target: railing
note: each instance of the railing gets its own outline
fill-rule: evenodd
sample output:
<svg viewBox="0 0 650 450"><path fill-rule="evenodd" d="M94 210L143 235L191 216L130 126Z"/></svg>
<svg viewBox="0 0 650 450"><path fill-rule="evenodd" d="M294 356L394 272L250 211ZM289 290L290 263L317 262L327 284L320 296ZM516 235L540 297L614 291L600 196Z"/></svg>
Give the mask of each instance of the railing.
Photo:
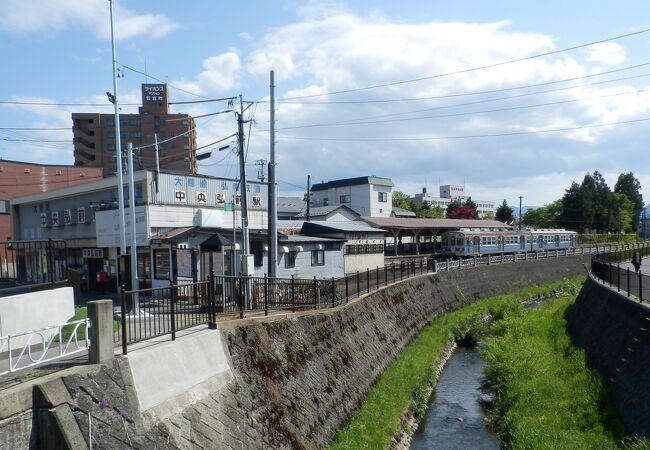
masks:
<svg viewBox="0 0 650 450"><path fill-rule="evenodd" d="M471 267L520 261L561 257L640 248L640 244L608 245L583 248L555 250L451 259L440 261L431 256L425 256L349 274L337 279L318 279L278 278L243 276L217 276L211 273L207 281L171 285L165 288L126 291L123 286L121 298L121 328L120 338L123 354L127 353L127 345L151 338L168 334L175 340L177 331L203 324L215 327L218 318L242 318L246 315L266 315L274 311L296 311L334 307L389 284L427 273L466 270Z"/></svg>
<svg viewBox="0 0 650 450"><path fill-rule="evenodd" d="M66 242L62 240L50 240L37 241L14 241L0 242L0 296L13 295L26 292L48 289L52 289L65 283L67 256L67 249Z"/></svg>
<svg viewBox="0 0 650 450"><path fill-rule="evenodd" d="M650 247L642 247L633 249L621 249L611 252L592 256L591 265L591 271L594 276L618 291L624 293L629 297L635 297L641 302L650 298L650 277L631 267L631 261L635 253L644 256L650 255Z"/></svg>
<svg viewBox="0 0 650 450"><path fill-rule="evenodd" d="M57 360L67 356L86 351L89 345L88 334L89 319L83 319L8 336L0 336L0 375L2 375L35 366L43 363Z"/></svg>

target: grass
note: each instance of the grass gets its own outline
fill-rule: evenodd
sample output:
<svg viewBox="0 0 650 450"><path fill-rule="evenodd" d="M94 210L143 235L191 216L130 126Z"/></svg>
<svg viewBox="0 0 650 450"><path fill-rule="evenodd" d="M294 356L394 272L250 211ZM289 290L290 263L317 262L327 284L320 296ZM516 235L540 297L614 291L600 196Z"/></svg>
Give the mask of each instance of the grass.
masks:
<svg viewBox="0 0 650 450"><path fill-rule="evenodd" d="M543 303L538 309L532 310L519 309L510 311L502 320L492 326L492 337L487 339L483 354L488 363L485 374L491 390L496 393L496 399L489 417L496 426L504 448L523 449L607 449L627 448L634 449L650 448L649 441L627 439L610 399L605 385L598 373L587 366L584 352L572 346L565 318L567 310L575 300L575 295L566 291L553 301Z"/></svg>
<svg viewBox="0 0 650 450"><path fill-rule="evenodd" d="M69 319L68 318L68 322L76 321L88 318L87 317L87 307L80 307L75 309L75 315ZM69 325L65 325L62 330L62 334L63 342L67 342L70 337L74 331L75 324L71 324ZM77 339L80 341L86 339L86 326L82 324L78 327L77 332ZM113 331L115 332L120 329L120 322L116 320L113 320Z"/></svg>
<svg viewBox="0 0 650 450"><path fill-rule="evenodd" d="M445 315L429 323L404 351L396 361L380 375L361 408L357 414L346 427L340 430L330 448L335 449L380 449L389 447L392 437L400 431L402 414L409 408L417 415L423 412L427 402L422 400L422 392L432 381L434 374L434 364L447 346L457 339L463 338L470 327L475 335L487 332L483 319L489 312L496 319L506 317L520 309L520 302L524 299L569 290L575 298L584 277L580 277L543 286L534 286L518 293L496 296L478 301L464 308Z"/></svg>

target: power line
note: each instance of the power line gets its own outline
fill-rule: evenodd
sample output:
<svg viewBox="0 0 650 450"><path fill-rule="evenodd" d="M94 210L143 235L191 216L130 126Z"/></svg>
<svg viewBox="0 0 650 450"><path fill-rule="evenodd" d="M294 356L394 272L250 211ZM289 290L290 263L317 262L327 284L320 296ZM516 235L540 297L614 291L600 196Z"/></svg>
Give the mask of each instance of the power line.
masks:
<svg viewBox="0 0 650 450"><path fill-rule="evenodd" d="M0 127L0 130L5 130L28 131L56 131L61 130L70 131L70 127Z"/></svg>
<svg viewBox="0 0 650 450"><path fill-rule="evenodd" d="M100 103L67 103L45 102L18 101L8 101L0 101L0 104L20 105L41 106L82 106L105 107L113 107L113 105L109 103L108 104ZM143 106L138 103L120 103L120 106Z"/></svg>
<svg viewBox="0 0 650 450"><path fill-rule="evenodd" d="M649 32L650 28L603 39L579 45L573 46L520 58L503 61L496 63L455 71L430 76L373 85L345 90L333 91L325 93L291 97L280 99L278 101L312 98L347 93L356 92L405 84L434 79L492 68L515 63L548 56L587 47L598 44L621 39Z"/></svg>
<svg viewBox="0 0 650 450"><path fill-rule="evenodd" d="M48 143L62 143L64 142L69 143L73 142L70 139L66 140L56 140L34 139L24 139L8 138L0 137L0 141L19 142L27 142Z"/></svg>
<svg viewBox="0 0 650 450"><path fill-rule="evenodd" d="M525 105L508 107L485 110L460 112L456 113L434 115L430 116L402 118L394 119L367 121L360 119L356 121L335 122L287 127L276 129L280 131L296 129L337 126L359 125L384 123L419 120L445 118L469 115L491 113L527 109L573 103L588 100L627 95L637 94L650 91L650 88L633 91L635 92L622 92L598 96L588 97L529 105Z"/></svg>
<svg viewBox="0 0 650 450"><path fill-rule="evenodd" d="M574 77L558 80L544 82L497 89L468 92L462 92L432 96L385 99L365 100L333 101L323 101L317 102L313 101L305 102L281 101L281 103L288 104L313 105L359 104L388 103L434 100L459 97L497 93L544 86L597 77L610 74L634 69L650 65L650 62L639 64L617 69L610 70L578 77ZM648 74L639 75L591 83L592 85L632 79L648 76ZM269 102L265 100L258 103L266 103ZM553 90L549 90L544 92L553 92ZM558 90L568 89L566 88L560 88Z"/></svg>
<svg viewBox="0 0 650 450"><path fill-rule="evenodd" d="M149 74L136 69L121 63L117 62L120 66L131 71L145 76L151 78L172 88L190 95L205 99L209 99L201 95L184 89L171 84L166 81L164 81Z"/></svg>
<svg viewBox="0 0 650 450"><path fill-rule="evenodd" d="M539 134L557 132L572 131L584 129L605 127L650 121L650 117L649 118L633 119L625 121L593 124L581 126L550 129L529 131L509 132L489 134L449 136L441 136L409 138L333 138L309 137L284 136L283 139L294 140L317 141L357 142L381 142L404 141L426 141L447 140L498 137Z"/></svg>

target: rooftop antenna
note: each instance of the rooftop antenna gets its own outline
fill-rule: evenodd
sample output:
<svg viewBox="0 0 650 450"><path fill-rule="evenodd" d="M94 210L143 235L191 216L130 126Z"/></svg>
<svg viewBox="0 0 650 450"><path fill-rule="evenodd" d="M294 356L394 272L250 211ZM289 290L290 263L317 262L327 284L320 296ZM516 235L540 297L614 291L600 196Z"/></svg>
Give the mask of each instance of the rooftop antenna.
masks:
<svg viewBox="0 0 650 450"><path fill-rule="evenodd" d="M147 60L145 56L144 62L144 66L145 84L148 84L149 82L148 77L147 64Z"/></svg>

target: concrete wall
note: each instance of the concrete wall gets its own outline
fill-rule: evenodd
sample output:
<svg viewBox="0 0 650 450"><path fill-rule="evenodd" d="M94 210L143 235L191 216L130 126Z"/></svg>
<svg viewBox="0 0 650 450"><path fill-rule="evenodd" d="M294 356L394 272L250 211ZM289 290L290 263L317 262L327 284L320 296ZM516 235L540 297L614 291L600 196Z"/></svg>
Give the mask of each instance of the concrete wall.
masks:
<svg viewBox="0 0 650 450"><path fill-rule="evenodd" d="M252 449L321 448L329 444L337 431L357 411L377 377L431 319L483 297L586 273L581 258L563 258L478 267L451 273L424 275L390 286L336 309L261 319L251 319L220 324L220 331L214 331L214 346L221 339L225 344L232 369L232 380L210 392L194 390L187 402L168 402L164 414L159 414L155 406L143 411L148 405L138 400L138 394L147 395L134 379L126 360L120 357L112 364L86 367L83 373L64 372L60 375L64 389L55 398L62 399L45 411L35 410L37 430L31 430L35 442L53 422L68 440L81 436L87 441L88 413L93 417L94 448L241 448ZM179 368L176 358L158 358L143 375L153 377ZM0 408L0 436L9 432L9 422L16 431L23 410L16 406L10 416ZM196 385L214 382L214 376L206 379L203 372ZM194 350L207 352L210 344L203 343ZM165 344L180 349L182 336L177 342ZM61 417L74 420L66 422L51 411L59 411ZM6 403L0 392L0 406ZM189 379L193 371L185 371Z"/></svg>
<svg viewBox="0 0 650 450"><path fill-rule="evenodd" d="M45 327L65 323L74 315L74 296L72 287L64 287L51 290L21 294L0 298L0 336L12 335ZM12 339L12 346L25 344L28 337ZM32 343L40 343L40 340Z"/></svg>
<svg viewBox="0 0 650 450"><path fill-rule="evenodd" d="M650 438L650 396L648 370L650 365L650 309L647 304L640 304L590 278L584 285L574 307L568 315L570 330L575 345L584 349L590 364L600 373L608 384L611 395L622 421L628 433L641 435Z"/></svg>

